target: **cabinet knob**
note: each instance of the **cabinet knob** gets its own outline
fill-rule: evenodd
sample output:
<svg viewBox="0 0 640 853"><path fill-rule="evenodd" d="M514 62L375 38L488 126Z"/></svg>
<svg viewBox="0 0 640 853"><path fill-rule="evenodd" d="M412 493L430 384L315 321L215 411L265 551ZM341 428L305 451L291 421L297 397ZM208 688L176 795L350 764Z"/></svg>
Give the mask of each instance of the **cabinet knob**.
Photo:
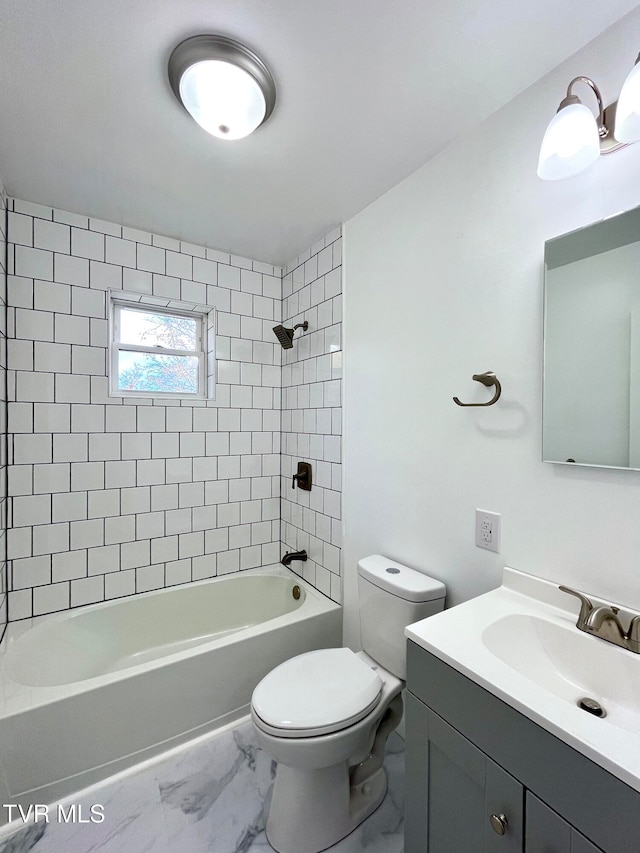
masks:
<svg viewBox="0 0 640 853"><path fill-rule="evenodd" d="M503 835L506 833L508 826L508 822L507 817L503 814L495 815L497 814L492 814L489 819L490 824L493 830L499 835Z"/></svg>

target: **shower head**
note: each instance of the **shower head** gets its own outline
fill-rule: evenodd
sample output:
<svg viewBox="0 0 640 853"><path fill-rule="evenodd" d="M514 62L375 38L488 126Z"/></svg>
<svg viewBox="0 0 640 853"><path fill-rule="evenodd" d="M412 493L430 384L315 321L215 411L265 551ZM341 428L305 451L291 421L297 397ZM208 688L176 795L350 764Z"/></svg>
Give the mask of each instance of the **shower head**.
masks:
<svg viewBox="0 0 640 853"><path fill-rule="evenodd" d="M289 349L293 347L293 339L294 329L286 328L282 325L279 325L272 328L283 349Z"/></svg>
<svg viewBox="0 0 640 853"><path fill-rule="evenodd" d="M305 322L296 325L292 328L287 328L282 325L274 326L273 330L283 349L289 349L293 347L293 337L296 329L301 328L306 332L308 328L308 321L303 321Z"/></svg>

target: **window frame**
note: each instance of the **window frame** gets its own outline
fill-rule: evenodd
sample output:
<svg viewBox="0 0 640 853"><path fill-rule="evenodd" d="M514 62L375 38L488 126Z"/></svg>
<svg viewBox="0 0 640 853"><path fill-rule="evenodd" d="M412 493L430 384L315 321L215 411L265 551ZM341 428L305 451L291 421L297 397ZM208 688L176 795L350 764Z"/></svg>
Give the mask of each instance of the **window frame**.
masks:
<svg viewBox="0 0 640 853"><path fill-rule="evenodd" d="M109 393L110 397L203 400L208 399L208 321L210 312L186 307L175 307L144 300L139 297L135 299L120 298L112 294L110 298L109 327ZM118 384L119 375L118 366L120 351L198 358L198 392L156 390L152 391L121 389ZM186 317L196 320L198 350L185 350L159 346L148 346L125 343L118 340L121 324L120 316L123 309L151 314L162 314L172 317Z"/></svg>

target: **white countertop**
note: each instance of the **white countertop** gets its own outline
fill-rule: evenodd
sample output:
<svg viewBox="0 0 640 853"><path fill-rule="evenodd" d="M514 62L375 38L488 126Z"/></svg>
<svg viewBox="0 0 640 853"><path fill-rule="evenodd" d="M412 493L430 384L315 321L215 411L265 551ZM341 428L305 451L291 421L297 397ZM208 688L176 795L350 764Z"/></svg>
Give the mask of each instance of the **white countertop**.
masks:
<svg viewBox="0 0 640 853"><path fill-rule="evenodd" d="M553 734L635 789L640 792L640 656L582 632L575 627L579 606L578 600L560 591L555 584L506 567L501 587L407 627L405 633L407 637ZM600 719L580 709L576 703L583 696L594 698L606 709L607 717Z"/></svg>

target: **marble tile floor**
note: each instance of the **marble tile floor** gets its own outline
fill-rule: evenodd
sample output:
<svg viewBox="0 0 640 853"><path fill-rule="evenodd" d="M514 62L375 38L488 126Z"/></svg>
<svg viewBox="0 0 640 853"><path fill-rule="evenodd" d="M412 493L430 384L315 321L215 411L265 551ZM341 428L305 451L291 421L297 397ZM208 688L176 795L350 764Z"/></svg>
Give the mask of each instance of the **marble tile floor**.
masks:
<svg viewBox="0 0 640 853"><path fill-rule="evenodd" d="M75 803L87 823L61 821L56 805L49 807L49 821L24 825L16 821L0 830L0 853L271 853L272 849L265 838L264 828L275 768L272 762L255 743L250 721L246 717L240 723L171 751L106 780L65 800L64 806ZM389 780L389 790L383 804L357 830L330 849L329 853L403 853L404 741L394 733L389 739L385 764ZM103 822L91 822L90 807L97 804L103 806Z"/></svg>

